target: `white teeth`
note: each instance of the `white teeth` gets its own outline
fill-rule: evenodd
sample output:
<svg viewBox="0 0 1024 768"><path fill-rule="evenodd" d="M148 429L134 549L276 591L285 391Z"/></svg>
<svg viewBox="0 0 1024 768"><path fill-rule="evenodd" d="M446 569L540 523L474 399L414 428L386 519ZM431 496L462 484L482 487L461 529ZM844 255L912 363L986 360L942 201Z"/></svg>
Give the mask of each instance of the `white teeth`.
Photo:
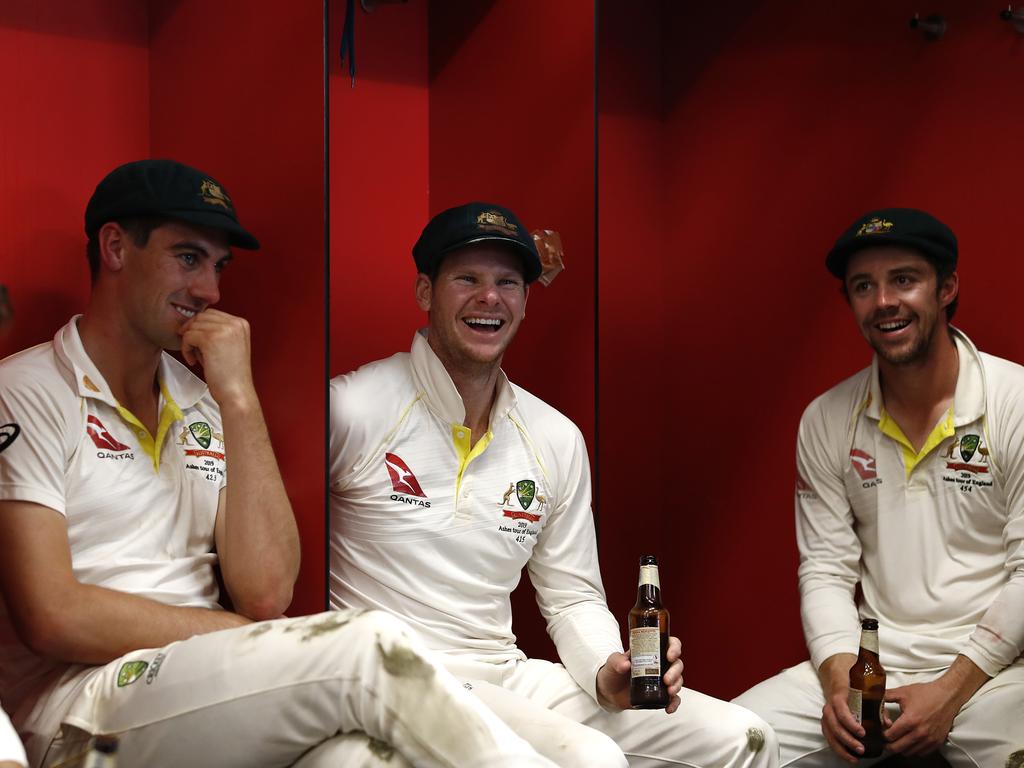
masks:
<svg viewBox="0 0 1024 768"><path fill-rule="evenodd" d="M501 320L494 318L465 318L465 323L473 325L484 325L497 327L501 325Z"/></svg>
<svg viewBox="0 0 1024 768"><path fill-rule="evenodd" d="M880 330L885 331L897 330L904 327L909 324L909 321L894 321L890 322L877 324Z"/></svg>
<svg viewBox="0 0 1024 768"><path fill-rule="evenodd" d="M196 311L183 308L184 307L175 306L175 310L187 318L192 318L197 314Z"/></svg>

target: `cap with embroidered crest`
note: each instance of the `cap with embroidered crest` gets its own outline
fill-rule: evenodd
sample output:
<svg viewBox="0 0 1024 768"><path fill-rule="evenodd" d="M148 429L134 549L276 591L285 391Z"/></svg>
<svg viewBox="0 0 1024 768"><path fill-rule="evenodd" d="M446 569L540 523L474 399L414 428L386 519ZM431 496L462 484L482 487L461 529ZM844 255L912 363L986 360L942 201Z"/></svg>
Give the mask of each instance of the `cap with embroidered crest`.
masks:
<svg viewBox="0 0 1024 768"><path fill-rule="evenodd" d="M466 204L447 209L433 217L423 230L412 251L417 268L422 274L433 274L445 254L468 245L481 242L505 242L522 257L524 280L528 283L535 281L542 272L541 261L533 238L512 211L500 205L480 202L471 202Z"/></svg>
<svg viewBox="0 0 1024 768"><path fill-rule="evenodd" d="M260 247L258 240L241 226L232 201L225 188L211 176L184 164L165 158L130 162L116 168L99 182L85 210L85 231L90 238L107 222L137 216L161 216L223 231L227 234L230 245L254 251Z"/></svg>
<svg viewBox="0 0 1024 768"><path fill-rule="evenodd" d="M927 212L910 208L889 208L872 211L861 216L840 236L826 258L826 268L839 279L845 279L848 260L857 251L867 248L885 245L893 245L911 248L921 252L924 256L952 268L956 267L958 256L957 238L949 227Z"/></svg>

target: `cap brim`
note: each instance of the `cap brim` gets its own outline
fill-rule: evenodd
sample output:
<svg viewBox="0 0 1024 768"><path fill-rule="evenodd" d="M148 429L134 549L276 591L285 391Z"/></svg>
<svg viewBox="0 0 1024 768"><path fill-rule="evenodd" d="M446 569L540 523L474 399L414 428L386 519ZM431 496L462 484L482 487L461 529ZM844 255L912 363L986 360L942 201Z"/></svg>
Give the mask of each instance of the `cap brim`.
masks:
<svg viewBox="0 0 1024 768"><path fill-rule="evenodd" d="M463 247L480 242L494 241L505 242L515 247L524 257L524 277L527 283L531 283L538 279L542 272L542 266L537 252L526 245L521 241L514 238L497 235L479 235L457 242L438 252L438 256L442 256Z"/></svg>
<svg viewBox="0 0 1024 768"><path fill-rule="evenodd" d="M830 273L840 279L845 279L847 265L851 256L860 251L869 248L888 245L900 246L914 249L934 258L950 261L955 261L953 254L931 241L921 238L896 235L875 234L868 237L860 238L839 248L833 248L826 257L826 267Z"/></svg>
<svg viewBox="0 0 1024 768"><path fill-rule="evenodd" d="M223 231L228 235L229 245L248 250L257 250L261 247L259 241L250 233L229 217L216 212L192 211L179 212L175 211L165 211L163 215L190 223Z"/></svg>

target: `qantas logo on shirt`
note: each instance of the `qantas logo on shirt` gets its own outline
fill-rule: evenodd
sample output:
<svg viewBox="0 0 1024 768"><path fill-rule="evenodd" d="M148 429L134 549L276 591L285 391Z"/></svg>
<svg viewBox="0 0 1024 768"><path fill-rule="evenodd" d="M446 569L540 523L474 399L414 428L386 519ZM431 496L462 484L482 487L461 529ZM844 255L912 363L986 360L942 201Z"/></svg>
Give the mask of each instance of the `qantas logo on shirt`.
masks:
<svg viewBox="0 0 1024 768"><path fill-rule="evenodd" d="M121 443L112 436L96 416L90 415L87 420L87 432L97 448L115 452L120 452L129 451L130 447ZM108 455L100 453L99 456L102 457Z"/></svg>
<svg viewBox="0 0 1024 768"><path fill-rule="evenodd" d="M430 507L430 502L421 500L427 498L415 476L403 460L395 454L386 453L384 461L394 492L391 496L392 500L425 507ZM407 498L411 496L421 498Z"/></svg>
<svg viewBox="0 0 1024 768"><path fill-rule="evenodd" d="M862 480L868 480L875 479L877 475L875 459L867 453L857 449L852 449L850 453L851 464Z"/></svg>
<svg viewBox="0 0 1024 768"><path fill-rule="evenodd" d="M809 499L818 498L812 487L805 481L803 477L797 474L796 481L796 494L798 498Z"/></svg>

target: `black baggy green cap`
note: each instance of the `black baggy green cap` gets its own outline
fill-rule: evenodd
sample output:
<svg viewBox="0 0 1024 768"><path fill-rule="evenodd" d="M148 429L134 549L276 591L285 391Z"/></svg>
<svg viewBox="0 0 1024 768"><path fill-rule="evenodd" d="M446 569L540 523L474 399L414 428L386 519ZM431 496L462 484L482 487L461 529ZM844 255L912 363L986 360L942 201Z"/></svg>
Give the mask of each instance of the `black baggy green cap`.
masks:
<svg viewBox="0 0 1024 768"><path fill-rule="evenodd" d="M826 258L826 268L839 279L845 279L848 260L857 251L867 248L885 245L894 245L912 248L936 261L954 268L957 264L958 252L956 236L949 227L930 214L921 210L909 208L887 208L869 212L860 217L840 236Z"/></svg>
<svg viewBox="0 0 1024 768"><path fill-rule="evenodd" d="M260 247L259 241L240 225L233 203L225 188L211 176L184 164L168 159L150 159L126 163L114 169L97 186L87 205L85 213L85 232L91 238L107 222L138 216L161 216L223 231L227 234L230 245L254 251Z"/></svg>
<svg viewBox="0 0 1024 768"><path fill-rule="evenodd" d="M412 252L418 271L429 275L433 273L445 254L471 244L488 241L504 242L513 247L522 258L524 280L528 283L535 281L542 272L540 257L532 237L512 211L500 205L481 202L472 202L451 208L438 214L429 221L413 248Z"/></svg>

